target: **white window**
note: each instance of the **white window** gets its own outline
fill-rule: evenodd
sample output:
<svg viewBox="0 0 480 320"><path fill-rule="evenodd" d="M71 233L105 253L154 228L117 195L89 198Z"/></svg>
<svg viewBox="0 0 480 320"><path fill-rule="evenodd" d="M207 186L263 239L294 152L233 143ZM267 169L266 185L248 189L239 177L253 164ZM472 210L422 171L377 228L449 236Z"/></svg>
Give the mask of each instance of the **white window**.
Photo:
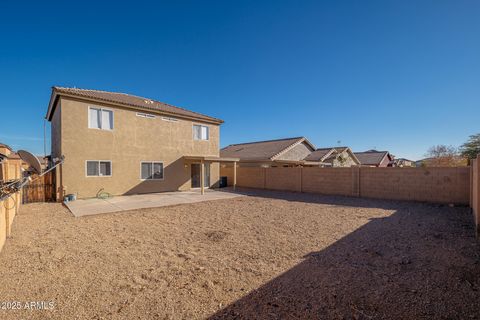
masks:
<svg viewBox="0 0 480 320"><path fill-rule="evenodd" d="M99 129L106 130L113 130L113 111L108 109L99 108L93 107L89 107L89 128Z"/></svg>
<svg viewBox="0 0 480 320"><path fill-rule="evenodd" d="M112 165L111 161L104 161L90 160L86 162L86 175L90 177L91 176L111 176L112 174Z"/></svg>
<svg viewBox="0 0 480 320"><path fill-rule="evenodd" d="M141 180L163 180L164 176L164 172L163 163L161 162L141 162Z"/></svg>
<svg viewBox="0 0 480 320"><path fill-rule="evenodd" d="M156 116L155 115L144 113L138 112L135 114L139 117L147 118L152 119L156 118Z"/></svg>
<svg viewBox="0 0 480 320"><path fill-rule="evenodd" d="M209 127L201 125L193 125L193 139L196 140L209 140Z"/></svg>

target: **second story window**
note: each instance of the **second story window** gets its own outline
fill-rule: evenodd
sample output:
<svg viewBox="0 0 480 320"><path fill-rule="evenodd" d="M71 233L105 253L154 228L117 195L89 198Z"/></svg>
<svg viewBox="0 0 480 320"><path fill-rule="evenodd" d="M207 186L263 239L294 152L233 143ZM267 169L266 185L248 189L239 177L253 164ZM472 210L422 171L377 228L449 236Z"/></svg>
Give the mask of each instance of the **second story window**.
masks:
<svg viewBox="0 0 480 320"><path fill-rule="evenodd" d="M209 140L209 127L201 125L193 125L193 139L196 140Z"/></svg>
<svg viewBox="0 0 480 320"><path fill-rule="evenodd" d="M99 129L106 130L113 130L113 111L108 109L99 108L93 107L89 107L89 128Z"/></svg>

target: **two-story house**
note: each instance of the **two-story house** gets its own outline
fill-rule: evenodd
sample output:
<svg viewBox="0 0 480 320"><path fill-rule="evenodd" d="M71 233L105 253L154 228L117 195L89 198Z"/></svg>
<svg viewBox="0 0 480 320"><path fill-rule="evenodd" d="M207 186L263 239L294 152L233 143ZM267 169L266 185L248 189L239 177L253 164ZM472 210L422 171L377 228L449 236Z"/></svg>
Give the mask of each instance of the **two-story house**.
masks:
<svg viewBox="0 0 480 320"><path fill-rule="evenodd" d="M195 188L208 187L216 187L219 182L219 161L232 161L236 159L220 159L219 153L220 127L222 120L157 101L127 94L74 88L53 87L46 117L51 123L51 155L53 159L64 155L65 161L57 171L56 181L57 187L57 199L62 199L65 194L76 194L78 198L96 197L99 191L119 195L184 190Z"/></svg>

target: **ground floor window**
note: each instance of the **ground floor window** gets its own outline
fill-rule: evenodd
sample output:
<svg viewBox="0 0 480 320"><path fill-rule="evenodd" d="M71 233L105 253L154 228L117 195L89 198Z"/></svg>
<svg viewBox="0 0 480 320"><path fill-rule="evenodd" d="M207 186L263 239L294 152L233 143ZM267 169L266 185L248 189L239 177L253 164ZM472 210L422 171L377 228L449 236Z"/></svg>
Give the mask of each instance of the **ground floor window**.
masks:
<svg viewBox="0 0 480 320"><path fill-rule="evenodd" d="M89 176L111 176L112 174L112 165L111 161L106 161L90 160L86 162L86 175Z"/></svg>
<svg viewBox="0 0 480 320"><path fill-rule="evenodd" d="M164 177L164 167L162 162L141 162L141 179L144 180L162 180Z"/></svg>

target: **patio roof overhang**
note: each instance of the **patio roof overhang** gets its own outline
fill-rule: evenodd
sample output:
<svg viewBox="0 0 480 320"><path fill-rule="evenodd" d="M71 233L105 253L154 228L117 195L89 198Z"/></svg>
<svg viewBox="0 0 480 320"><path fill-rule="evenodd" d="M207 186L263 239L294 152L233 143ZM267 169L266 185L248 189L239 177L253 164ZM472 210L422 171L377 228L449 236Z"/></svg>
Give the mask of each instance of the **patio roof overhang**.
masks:
<svg viewBox="0 0 480 320"><path fill-rule="evenodd" d="M238 158L230 158L214 156L185 156L183 157L185 160L196 161L217 162L237 162L241 160Z"/></svg>

